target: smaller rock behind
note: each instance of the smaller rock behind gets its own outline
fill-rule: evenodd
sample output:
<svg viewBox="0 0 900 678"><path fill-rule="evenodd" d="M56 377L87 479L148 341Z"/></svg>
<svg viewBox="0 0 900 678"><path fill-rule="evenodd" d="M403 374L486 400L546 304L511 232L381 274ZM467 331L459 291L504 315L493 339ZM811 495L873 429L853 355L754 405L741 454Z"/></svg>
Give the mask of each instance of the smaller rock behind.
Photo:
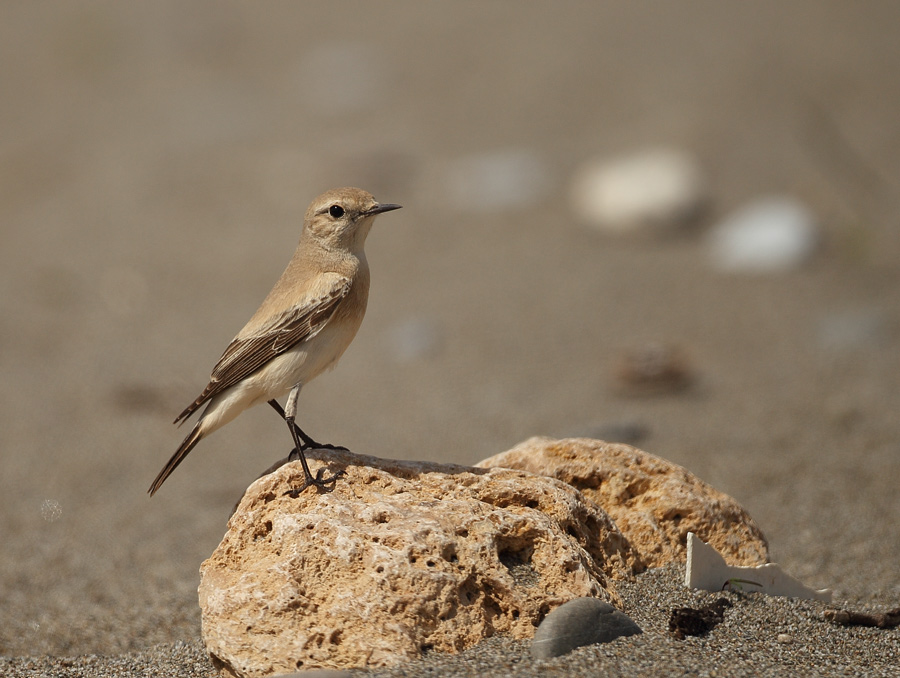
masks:
<svg viewBox="0 0 900 678"><path fill-rule="evenodd" d="M685 562L688 532L693 532L713 547L732 565L759 565L768 561L767 542L762 532L750 516L734 499L710 486L682 467L631 446L583 438L555 439L536 437L525 441L512 449L479 462L476 466L482 468L516 468L553 477L572 485L605 510L632 545L645 567L660 567L670 562Z"/></svg>

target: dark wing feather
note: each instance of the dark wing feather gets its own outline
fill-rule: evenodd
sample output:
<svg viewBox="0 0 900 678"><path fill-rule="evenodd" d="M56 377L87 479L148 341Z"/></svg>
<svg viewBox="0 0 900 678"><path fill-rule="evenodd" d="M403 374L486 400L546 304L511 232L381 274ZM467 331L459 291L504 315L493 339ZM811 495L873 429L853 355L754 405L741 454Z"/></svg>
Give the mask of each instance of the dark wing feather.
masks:
<svg viewBox="0 0 900 678"><path fill-rule="evenodd" d="M351 284L349 279L341 279L326 293L302 306L294 307L281 314L270 324L256 334L236 339L231 342L214 368L209 383L197 399L176 418L177 423L188 417L199 407L213 397L246 378L271 360L299 343L315 336L329 322L340 302L350 291Z"/></svg>

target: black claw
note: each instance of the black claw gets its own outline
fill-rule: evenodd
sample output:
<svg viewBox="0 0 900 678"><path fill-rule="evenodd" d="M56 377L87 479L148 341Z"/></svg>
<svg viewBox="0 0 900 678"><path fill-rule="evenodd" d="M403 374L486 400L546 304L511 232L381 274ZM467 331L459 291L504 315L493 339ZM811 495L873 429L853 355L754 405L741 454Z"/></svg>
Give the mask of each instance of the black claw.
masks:
<svg viewBox="0 0 900 678"><path fill-rule="evenodd" d="M322 477L326 470L324 466L318 469L315 477L310 476L306 477L302 486L298 488L293 488L285 492L284 495L288 495L292 498L297 498L308 486L313 486L325 489L333 489L335 484L338 479L346 475L346 470L341 470L337 471L331 476L327 478Z"/></svg>

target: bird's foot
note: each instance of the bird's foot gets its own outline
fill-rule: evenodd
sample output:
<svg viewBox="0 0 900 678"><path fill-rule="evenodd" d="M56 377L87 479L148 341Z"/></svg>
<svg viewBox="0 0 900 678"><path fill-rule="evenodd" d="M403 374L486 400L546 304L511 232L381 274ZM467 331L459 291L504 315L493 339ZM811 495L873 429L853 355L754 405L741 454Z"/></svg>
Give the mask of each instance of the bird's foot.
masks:
<svg viewBox="0 0 900 678"><path fill-rule="evenodd" d="M324 449L332 451L344 451L349 452L349 448L346 448L345 446L329 444L314 443L313 447L307 449Z"/></svg>
<svg viewBox="0 0 900 678"><path fill-rule="evenodd" d="M304 455L303 453L310 450L321 449L336 451L345 451L349 452L349 449L345 447L326 444L313 443L311 446L304 443L301 449L293 447L287 458L287 461L291 462L300 460Z"/></svg>
<svg viewBox="0 0 900 678"><path fill-rule="evenodd" d="M337 479L347 474L343 469L336 472L328 478L323 478L326 469L323 467L318 469L315 477L307 475L302 486L286 491L283 495L288 495L292 498L297 498L308 486L313 486L325 489L333 489Z"/></svg>
<svg viewBox="0 0 900 678"><path fill-rule="evenodd" d="M309 438L303 440L303 450L305 451L317 449L321 449L333 451L349 451L349 449L343 446L330 444L320 443Z"/></svg>

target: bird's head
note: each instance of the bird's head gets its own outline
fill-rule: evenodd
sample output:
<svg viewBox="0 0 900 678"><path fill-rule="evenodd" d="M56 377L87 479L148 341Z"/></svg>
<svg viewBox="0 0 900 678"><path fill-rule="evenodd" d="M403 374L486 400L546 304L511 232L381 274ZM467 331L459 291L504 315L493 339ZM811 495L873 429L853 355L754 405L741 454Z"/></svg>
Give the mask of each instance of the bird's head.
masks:
<svg viewBox="0 0 900 678"><path fill-rule="evenodd" d="M354 253L361 251L374 219L378 214L400 208L400 204L379 204L369 192L355 188L340 188L325 192L312 202L305 216L304 232L307 237L329 250L347 251Z"/></svg>

